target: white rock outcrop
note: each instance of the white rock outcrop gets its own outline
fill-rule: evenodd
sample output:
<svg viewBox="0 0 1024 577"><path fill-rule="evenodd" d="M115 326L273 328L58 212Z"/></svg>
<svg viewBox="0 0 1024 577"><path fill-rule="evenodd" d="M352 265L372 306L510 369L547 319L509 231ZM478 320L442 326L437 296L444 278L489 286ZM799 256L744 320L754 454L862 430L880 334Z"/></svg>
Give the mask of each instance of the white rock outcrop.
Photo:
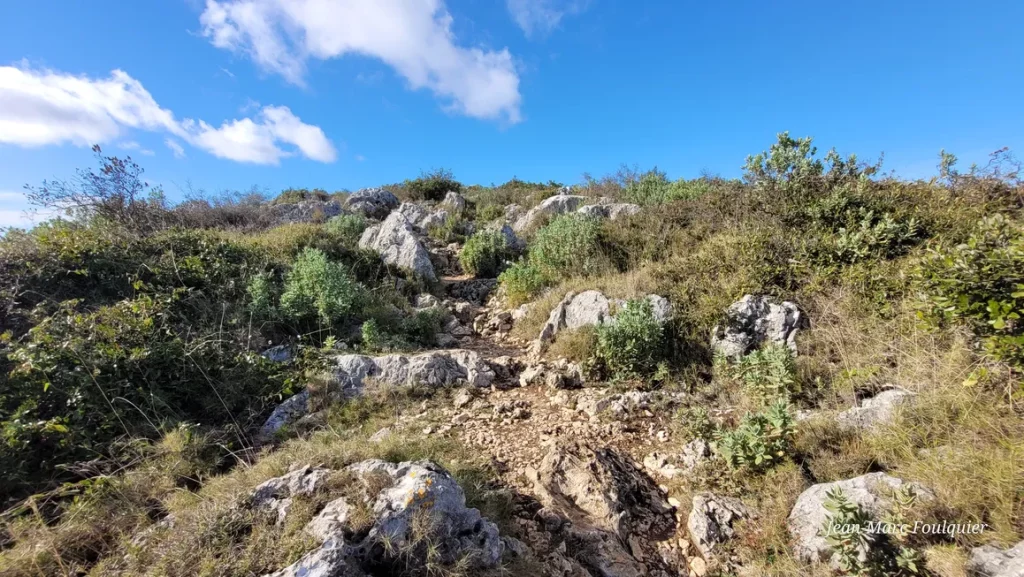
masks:
<svg viewBox="0 0 1024 577"><path fill-rule="evenodd" d="M359 241L359 247L379 252L384 262L410 271L420 277L431 282L436 282L437 278L429 253L422 243L409 220L400 211L394 211L382 223L366 228Z"/></svg>

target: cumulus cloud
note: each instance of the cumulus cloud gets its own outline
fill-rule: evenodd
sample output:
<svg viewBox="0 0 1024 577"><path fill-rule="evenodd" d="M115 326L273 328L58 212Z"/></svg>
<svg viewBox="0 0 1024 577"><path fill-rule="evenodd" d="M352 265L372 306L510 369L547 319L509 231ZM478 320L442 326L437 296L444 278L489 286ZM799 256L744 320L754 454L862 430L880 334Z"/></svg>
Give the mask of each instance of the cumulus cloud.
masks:
<svg viewBox="0 0 1024 577"><path fill-rule="evenodd" d="M552 32L560 23L565 16L580 13L586 6L585 0L506 0L506 6L515 21L527 36L544 35Z"/></svg>
<svg viewBox="0 0 1024 577"><path fill-rule="evenodd" d="M253 117L226 121L217 129L202 120L186 119L179 121L171 111L161 107L141 83L122 71L114 70L109 77L97 79L44 70L8 66L0 68L0 143L31 147L67 143L80 146L117 141L134 129L166 133L167 145L177 157L184 156L184 150L175 138L220 157L242 162L277 164L281 158L298 154L320 162L332 162L336 157L335 149L319 127L304 123L285 106L265 106ZM135 141L120 141L123 148L141 150L143 154L153 152L141 148Z"/></svg>
<svg viewBox="0 0 1024 577"><path fill-rule="evenodd" d="M520 118L519 78L511 55L506 48L500 51L460 46L451 30L452 18L441 0L208 0L200 19L204 34L214 46L249 55L260 67L283 76L288 82L303 85L308 59L325 60L355 54L378 58L396 70L415 89L426 88L445 100L449 109L471 117L519 122Z"/></svg>

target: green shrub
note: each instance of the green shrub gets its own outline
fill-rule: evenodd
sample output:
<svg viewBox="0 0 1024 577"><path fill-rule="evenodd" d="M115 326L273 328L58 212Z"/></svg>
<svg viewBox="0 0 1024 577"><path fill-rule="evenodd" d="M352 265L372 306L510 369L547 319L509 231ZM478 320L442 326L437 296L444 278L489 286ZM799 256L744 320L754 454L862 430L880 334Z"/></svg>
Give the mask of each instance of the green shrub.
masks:
<svg viewBox="0 0 1024 577"><path fill-rule="evenodd" d="M309 200L326 201L330 199L330 195L323 189L299 189L289 188L281 192L272 202L272 204L295 204L300 202Z"/></svg>
<svg viewBox="0 0 1024 577"><path fill-rule="evenodd" d="M368 222L366 218L359 214L343 214L330 218L324 226L329 233L339 236L347 245L355 246L363 232L368 226Z"/></svg>
<svg viewBox="0 0 1024 577"><path fill-rule="evenodd" d="M272 318L276 311L276 302L274 284L269 274L263 273L253 276L247 287L250 310L259 317L264 318Z"/></svg>
<svg viewBox="0 0 1024 577"><path fill-rule="evenodd" d="M986 350L992 357L1009 362L1018 368L1024 368L1024 323L1021 319L1024 314L1024 227L998 214L981 221L966 243L950 246L941 246L929 252L915 272L915 283L923 294L925 307L919 314L930 321L958 321L967 323L982 339Z"/></svg>
<svg viewBox="0 0 1024 577"><path fill-rule="evenodd" d="M413 311L410 315L391 307L386 307L375 313L361 325L362 344L369 350L373 351L414 349L421 347L431 347L437 344L437 335L442 329L449 315L442 307L434 307Z"/></svg>
<svg viewBox="0 0 1024 577"><path fill-rule="evenodd" d="M925 574L924 556L918 550L909 546L908 539L913 523L908 522L907 515L918 499L912 485L906 485L892 491L892 503L881 520L885 524L886 532L872 531L871 527L879 522L861 506L850 500L840 488L828 491L823 505L829 513L818 531L832 550L832 558L841 574L859 577L886 577L891 576L906 577Z"/></svg>
<svg viewBox="0 0 1024 577"><path fill-rule="evenodd" d="M342 264L330 261L321 250L307 248L299 256L285 279L284 288L280 301L282 311L295 321L317 319L325 323L332 324L355 311L362 294L362 287Z"/></svg>
<svg viewBox="0 0 1024 577"><path fill-rule="evenodd" d="M763 413L745 415L736 429L718 431L715 436L715 448L731 468L747 467L756 470L763 470L771 467L780 462L791 450L796 431L788 402L780 399Z"/></svg>
<svg viewBox="0 0 1024 577"><path fill-rule="evenodd" d="M10 494L49 481L67 479L69 474L58 470L62 464L95 458L98 454L110 455L112 443L120 437L156 437L168 426L178 422L217 423L234 422L243 428L262 412L265 399L283 391L282 381L270 373L268 364L246 350L244 341L213 328L207 333L202 325L185 327L174 311L185 292L175 296L142 296L84 312L79 301L66 301L11 346L10 359L14 366L0 393L0 464L5 472L5 484L0 493L0 502Z"/></svg>
<svg viewBox="0 0 1024 577"><path fill-rule="evenodd" d="M546 226L538 230L529 248L529 261L545 277L551 279L562 279L574 276L589 276L600 272L607 263L607 259L602 253L599 241L601 226L600 219L578 214L569 214L556 217Z"/></svg>
<svg viewBox="0 0 1024 577"><path fill-rule="evenodd" d="M540 269L524 258L516 262L499 275L499 281L506 300L510 306L517 306L529 301L548 285L550 281L541 273Z"/></svg>
<svg viewBox="0 0 1024 577"><path fill-rule="evenodd" d="M666 202L682 200L695 200L704 196L712 191L712 184L708 179L702 178L690 180L680 179L671 183L671 185L666 190L664 199Z"/></svg>
<svg viewBox="0 0 1024 577"><path fill-rule="evenodd" d="M653 374L664 355L664 330L662 324L654 317L652 304L647 299L629 300L625 307L615 316L613 321L597 327L597 358L613 376L621 378L639 377Z"/></svg>
<svg viewBox="0 0 1024 577"><path fill-rule="evenodd" d="M460 253L459 258L461 266L466 273L479 277L491 278L496 277L507 267L507 263L516 256L515 247L509 245L507 237L499 230L486 229L476 233L467 240Z"/></svg>
<svg viewBox="0 0 1024 577"><path fill-rule="evenodd" d="M462 184L455 180L451 170L439 169L422 175L418 178L405 183L407 189L412 200L418 201L427 200L438 201L442 200L449 191L462 192Z"/></svg>
<svg viewBox="0 0 1024 577"><path fill-rule="evenodd" d="M489 223L498 219L504 215L504 206L497 204L488 204L478 209L476 213L476 220L481 223Z"/></svg>
<svg viewBox="0 0 1024 577"><path fill-rule="evenodd" d="M772 401L782 398L786 398L799 391L796 376L795 362L792 353L788 347L777 345L768 345L743 357L735 364L724 363L731 377L742 382L747 390L762 400Z"/></svg>
<svg viewBox="0 0 1024 577"><path fill-rule="evenodd" d="M671 184L665 173L655 168L643 174L639 178L628 183L625 190L625 196L628 201L643 206L662 203L665 199Z"/></svg>
<svg viewBox="0 0 1024 577"><path fill-rule="evenodd" d="M466 222L461 216L454 214L450 214L440 226L432 226L428 228L427 233L429 237L443 243L447 243L462 242L465 238Z"/></svg>

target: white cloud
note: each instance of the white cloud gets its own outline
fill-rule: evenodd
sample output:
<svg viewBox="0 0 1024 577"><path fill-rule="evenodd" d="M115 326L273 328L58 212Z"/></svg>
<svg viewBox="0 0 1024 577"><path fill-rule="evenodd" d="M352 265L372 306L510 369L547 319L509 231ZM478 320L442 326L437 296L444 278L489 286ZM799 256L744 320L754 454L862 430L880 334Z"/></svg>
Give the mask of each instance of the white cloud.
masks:
<svg viewBox="0 0 1024 577"><path fill-rule="evenodd" d="M23 192L4 190L0 190L0 228L16 227L21 228L27 228L54 215L44 211L32 211Z"/></svg>
<svg viewBox="0 0 1024 577"><path fill-rule="evenodd" d="M544 35L552 32L560 23L565 16L579 13L586 8L586 0L506 0L506 6L515 21L528 37L537 34Z"/></svg>
<svg viewBox="0 0 1024 577"><path fill-rule="evenodd" d="M448 101L447 108L470 117L506 120L513 123L520 121L519 77L508 49L496 51L458 45L451 29L452 18L441 0L208 0L200 20L205 34L216 47L247 53L257 64L295 84L303 85L307 60L339 58L347 54L359 54L381 59L404 77L413 89L426 88Z"/></svg>
<svg viewBox="0 0 1024 577"><path fill-rule="evenodd" d="M139 149L142 154L153 154L133 140L119 140L133 128L168 134L166 143L177 157L185 155L181 145L169 137L175 137L219 157L245 162L277 164L281 158L294 155L292 147L305 157L322 162L332 162L336 156L334 147L319 127L304 123L286 107L265 106L253 117L227 121L215 129L203 120L186 119L179 122L172 112L161 107L139 82L120 70L113 71L108 79L99 79L11 66L0 68L0 142L28 147L67 143L83 146L114 141L127 150Z"/></svg>
<svg viewBox="0 0 1024 577"><path fill-rule="evenodd" d="M171 138L166 138L164 142L167 147L171 150L175 158L184 158L186 155L184 150L180 143Z"/></svg>

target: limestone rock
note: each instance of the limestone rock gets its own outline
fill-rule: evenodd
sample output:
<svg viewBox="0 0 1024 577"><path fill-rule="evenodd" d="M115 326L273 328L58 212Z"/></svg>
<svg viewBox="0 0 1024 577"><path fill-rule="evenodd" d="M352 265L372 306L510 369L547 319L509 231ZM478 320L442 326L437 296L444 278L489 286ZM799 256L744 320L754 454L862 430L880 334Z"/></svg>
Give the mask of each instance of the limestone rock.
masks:
<svg viewBox="0 0 1024 577"><path fill-rule="evenodd" d="M705 558L709 558L713 555L715 546L726 541L735 535L733 524L749 515L748 511L738 499L724 497L708 493L701 493L693 497L692 508L687 520L687 528L693 543Z"/></svg>
<svg viewBox="0 0 1024 577"><path fill-rule="evenodd" d="M836 418L840 426L848 428L861 429L868 429L874 426L890 422L894 416L898 406L902 405L913 397L913 393L897 388L892 388L883 391L872 397L861 401L860 406L846 410L838 414Z"/></svg>
<svg viewBox="0 0 1024 577"><path fill-rule="evenodd" d="M512 228L517 232L521 232L530 228L538 218L544 215L557 215L575 211L587 201L587 197L583 196L567 194L560 194L547 198L538 205L517 218L512 224Z"/></svg>
<svg viewBox="0 0 1024 577"><path fill-rule="evenodd" d="M324 544L319 548L311 552L295 563L283 569L264 576L265 577L367 577L366 573L362 571L350 556L351 552L344 544L331 540Z"/></svg>
<svg viewBox="0 0 1024 577"><path fill-rule="evenodd" d="M389 191L381 188L371 188L361 190L351 194L346 201L346 207L351 211L373 219L385 219L391 211L399 206L400 202L398 198Z"/></svg>
<svg viewBox="0 0 1024 577"><path fill-rule="evenodd" d="M606 218L613 220L620 218L637 214L642 210L639 205L624 203L602 203L598 204L587 205L579 208L576 212L580 214L597 218Z"/></svg>
<svg viewBox="0 0 1024 577"><path fill-rule="evenodd" d="M759 347L764 343L770 343L787 346L796 354L796 337L798 330L807 326L806 317L796 304L787 301L780 303L770 296L758 295L747 295L727 308L725 322L712 330L711 346L715 351L731 359L736 359Z"/></svg>
<svg viewBox="0 0 1024 577"><path fill-rule="evenodd" d="M380 224L369 227L363 233L359 241L359 247L377 251L384 262L406 269L426 280L436 282L436 274L428 252L417 236L412 225L402 213L397 211L392 213Z"/></svg>
<svg viewBox="0 0 1024 577"><path fill-rule="evenodd" d="M373 476L384 479L384 487L376 497L372 506L375 523L365 540L376 541L385 538L398 548L413 537L417 515L427 515L431 519L429 540L438 548L439 560L443 563L452 563L467 555L472 567L487 568L497 566L502 556L504 545L494 524L481 516L478 510L466 507L464 491L446 470L429 461L391 463L375 460L369 460L352 465L347 469L362 477Z"/></svg>
<svg viewBox="0 0 1024 577"><path fill-rule="evenodd" d="M577 294L570 292L553 308L533 345L534 352L541 353L560 331L577 329L587 326L595 326L613 322L613 307L620 309L626 305L626 301L619 299L610 299L598 290L589 290ZM647 295L646 299L651 303L654 318L663 324L671 317L671 306L667 299L658 295Z"/></svg>
<svg viewBox="0 0 1024 577"><path fill-rule="evenodd" d="M461 214L467 208L467 200L460 194L453 191L448 191L441 203L442 205L447 207L457 214Z"/></svg>
<svg viewBox="0 0 1024 577"><path fill-rule="evenodd" d="M788 518L787 525L795 543L795 553L799 558L814 562L827 562L831 557L832 553L825 538L819 534L829 514L824 506L827 492L839 488L851 502L861 506L864 510L875 518L879 518L889 505L889 498L893 490L904 486L907 482L880 472L876 472L837 482L817 484L804 491L798 498ZM926 499L931 498L931 494L915 485L919 498Z"/></svg>
<svg viewBox="0 0 1024 577"><path fill-rule="evenodd" d="M257 486L249 496L248 505L254 509L275 512L278 524L282 524L287 516L293 497L311 495L323 484L329 474L327 469L304 466L285 475L270 479Z"/></svg>
<svg viewBox="0 0 1024 577"><path fill-rule="evenodd" d="M317 200L308 200L295 203L274 204L268 208L273 221L277 224L321 222L343 213L342 204L336 200L323 201Z"/></svg>
<svg viewBox="0 0 1024 577"><path fill-rule="evenodd" d="M309 394L307 390L303 391L290 397L277 406L265 422L259 432L259 439L264 442L269 440L284 426L299 420L309 412L308 408Z"/></svg>
<svg viewBox="0 0 1024 577"><path fill-rule="evenodd" d="M327 540L336 534L341 534L349 528L349 518L352 512L352 508L346 499L342 497L328 503L305 527L305 531L322 542Z"/></svg>
<svg viewBox="0 0 1024 577"><path fill-rule="evenodd" d="M970 557L966 567L967 573L973 577L1024 577L1024 541L1021 541L1011 548L1005 550L989 545L979 547L972 549Z"/></svg>

